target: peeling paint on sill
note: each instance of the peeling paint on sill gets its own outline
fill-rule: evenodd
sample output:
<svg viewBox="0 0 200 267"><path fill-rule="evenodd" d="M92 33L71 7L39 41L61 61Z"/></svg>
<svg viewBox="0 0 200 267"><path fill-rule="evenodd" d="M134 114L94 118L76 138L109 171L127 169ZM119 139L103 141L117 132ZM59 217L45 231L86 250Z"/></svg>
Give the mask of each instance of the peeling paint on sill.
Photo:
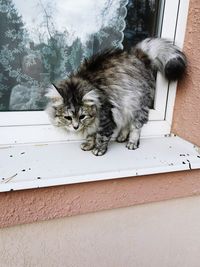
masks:
<svg viewBox="0 0 200 267"><path fill-rule="evenodd" d="M111 143L108 151L103 157L96 157L90 152L85 152L80 149L79 142L52 143L38 146L34 144L26 145L16 145L4 147L0 152L0 165L1 173L0 192L14 190L52 186L110 179L118 178L131 177L144 175L169 172L198 169L200 168L200 155L194 145L178 137L172 136L167 137L151 138L146 138L141 140L140 148L134 151L131 151L125 148L125 144Z"/></svg>

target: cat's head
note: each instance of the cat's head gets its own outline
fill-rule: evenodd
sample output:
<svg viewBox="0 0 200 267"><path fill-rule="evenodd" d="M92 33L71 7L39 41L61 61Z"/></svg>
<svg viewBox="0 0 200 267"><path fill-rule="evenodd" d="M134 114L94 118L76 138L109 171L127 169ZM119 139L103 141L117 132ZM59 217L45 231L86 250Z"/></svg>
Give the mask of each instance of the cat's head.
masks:
<svg viewBox="0 0 200 267"><path fill-rule="evenodd" d="M68 130L76 132L82 131L91 126L96 120L97 116L98 98L94 88L89 84L85 81L73 78L69 78L60 82L59 84L52 86L46 96L51 100L47 108L47 112L48 112L52 121L55 125L64 127Z"/></svg>

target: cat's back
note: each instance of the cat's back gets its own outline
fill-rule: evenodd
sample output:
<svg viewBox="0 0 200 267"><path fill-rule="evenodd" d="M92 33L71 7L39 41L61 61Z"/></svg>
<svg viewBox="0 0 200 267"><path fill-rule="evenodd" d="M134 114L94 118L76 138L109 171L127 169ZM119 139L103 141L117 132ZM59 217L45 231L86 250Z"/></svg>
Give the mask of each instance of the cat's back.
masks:
<svg viewBox="0 0 200 267"><path fill-rule="evenodd" d="M103 77L110 76L110 75L114 77L114 75L116 72L117 68L121 65L125 63L127 64L131 64L130 57L127 52L117 49L115 50L111 49L109 50L105 50L104 52L94 55L90 58L85 60L81 65L78 71L77 75L85 79L91 80L95 80L99 78L99 76L105 76Z"/></svg>
<svg viewBox="0 0 200 267"><path fill-rule="evenodd" d="M101 53L96 54L89 59L86 59L81 65L77 73L77 76L85 80L87 80L91 83L98 86L106 86L117 83L119 84L126 79L126 80L130 79L134 80L139 79L143 76L148 75L149 71L145 66L141 60L132 53L127 52L119 49L115 50L107 50Z"/></svg>

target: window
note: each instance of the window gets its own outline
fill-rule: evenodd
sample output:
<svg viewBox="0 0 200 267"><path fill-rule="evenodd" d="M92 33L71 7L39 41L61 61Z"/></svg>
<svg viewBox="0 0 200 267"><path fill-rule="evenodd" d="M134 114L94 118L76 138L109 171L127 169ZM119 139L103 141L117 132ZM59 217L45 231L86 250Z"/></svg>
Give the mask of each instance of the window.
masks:
<svg viewBox="0 0 200 267"><path fill-rule="evenodd" d="M51 1L47 0L29 1L23 2L19 0L0 0L0 6L1 38L0 42L1 54L0 66L1 70L0 81L0 111L1 143L8 144L34 142L72 140L78 137L67 135L51 126L47 115L43 110L45 104L45 89L49 83L64 77L68 73L76 69L84 57L87 57L110 46L128 48L133 41L137 41L149 36L159 36L173 40L176 44L182 47L183 43L189 0L176 0L172 1L164 0L100 0L96 1L90 0L79 1L63 0ZM169 83L158 73L154 106L150 112L149 123L142 129L142 136L161 136L170 133L170 128L177 83Z"/></svg>

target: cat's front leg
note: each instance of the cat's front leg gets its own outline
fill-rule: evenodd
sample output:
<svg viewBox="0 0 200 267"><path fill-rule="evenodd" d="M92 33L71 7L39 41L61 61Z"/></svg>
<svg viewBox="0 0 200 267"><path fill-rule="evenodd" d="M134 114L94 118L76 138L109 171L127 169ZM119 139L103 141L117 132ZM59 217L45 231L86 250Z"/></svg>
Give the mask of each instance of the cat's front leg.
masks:
<svg viewBox="0 0 200 267"><path fill-rule="evenodd" d="M138 148L139 147L139 143L140 139L141 128L136 128L136 127L132 125L130 129L129 139L127 144L126 147L130 150L134 150Z"/></svg>
<svg viewBox="0 0 200 267"><path fill-rule="evenodd" d="M129 129L130 128L126 127L122 129L121 129L117 137L116 141L120 143L125 142L127 140L129 133Z"/></svg>
<svg viewBox="0 0 200 267"><path fill-rule="evenodd" d="M96 137L96 141L94 149L93 148L92 153L96 156L101 156L105 154L107 150L109 141L110 141L111 135L109 136L102 135L99 133L97 133Z"/></svg>
<svg viewBox="0 0 200 267"><path fill-rule="evenodd" d="M100 109L99 112L99 123L96 135L95 146L93 150L92 151L93 154L97 156L101 156L105 154L107 150L109 141L110 141L112 135L114 130L116 127L116 125L113 119L112 110L112 105L104 99L104 103L102 104Z"/></svg>
<svg viewBox="0 0 200 267"><path fill-rule="evenodd" d="M91 135L89 135L86 137L86 141L81 144L81 149L85 151L88 151L93 149L95 145L95 134Z"/></svg>

